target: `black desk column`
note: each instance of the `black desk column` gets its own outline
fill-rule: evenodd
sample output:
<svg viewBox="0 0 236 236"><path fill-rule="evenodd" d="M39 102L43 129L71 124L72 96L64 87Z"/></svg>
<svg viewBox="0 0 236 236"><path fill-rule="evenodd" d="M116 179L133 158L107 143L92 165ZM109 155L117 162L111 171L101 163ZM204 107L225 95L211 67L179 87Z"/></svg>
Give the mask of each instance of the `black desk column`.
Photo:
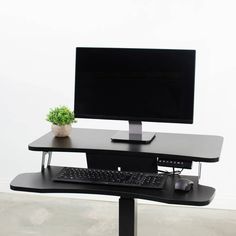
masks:
<svg viewBox="0 0 236 236"><path fill-rule="evenodd" d="M136 204L136 200L132 198L128 198L120 197L119 202L119 236L137 236L137 217Z"/></svg>

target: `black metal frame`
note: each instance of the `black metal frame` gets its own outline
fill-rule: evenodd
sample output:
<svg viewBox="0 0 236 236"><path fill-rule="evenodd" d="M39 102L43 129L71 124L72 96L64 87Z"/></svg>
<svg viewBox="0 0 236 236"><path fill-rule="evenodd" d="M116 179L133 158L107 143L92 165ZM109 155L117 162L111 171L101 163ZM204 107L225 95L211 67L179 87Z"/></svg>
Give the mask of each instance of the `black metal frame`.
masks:
<svg viewBox="0 0 236 236"><path fill-rule="evenodd" d="M128 198L120 197L119 202L119 236L137 236L137 207L136 200L132 198Z"/></svg>

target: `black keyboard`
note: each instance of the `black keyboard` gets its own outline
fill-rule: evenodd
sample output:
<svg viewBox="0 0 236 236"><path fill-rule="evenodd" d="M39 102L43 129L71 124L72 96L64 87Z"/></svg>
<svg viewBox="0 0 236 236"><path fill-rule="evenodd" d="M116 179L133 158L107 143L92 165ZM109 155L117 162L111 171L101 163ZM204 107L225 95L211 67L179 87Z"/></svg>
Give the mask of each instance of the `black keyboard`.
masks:
<svg viewBox="0 0 236 236"><path fill-rule="evenodd" d="M80 168L68 167L64 167L53 179L53 181L63 182L78 183L94 184L115 185L124 186L131 187L129 186L135 187L148 188L159 189L163 189L167 177L168 176L164 174L146 173L139 172L119 171L112 170L92 169Z"/></svg>

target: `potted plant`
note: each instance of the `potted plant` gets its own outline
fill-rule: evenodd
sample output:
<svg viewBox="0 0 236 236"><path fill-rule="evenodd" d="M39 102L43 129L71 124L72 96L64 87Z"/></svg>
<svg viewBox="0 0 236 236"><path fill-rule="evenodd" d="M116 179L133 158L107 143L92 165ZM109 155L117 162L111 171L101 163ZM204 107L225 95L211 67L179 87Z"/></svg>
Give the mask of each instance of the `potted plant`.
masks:
<svg viewBox="0 0 236 236"><path fill-rule="evenodd" d="M60 106L53 109L50 109L49 113L47 115L47 121L51 122L52 124L52 126L51 126L53 134L57 137L66 137L70 135L71 131L71 124L76 122L74 115L74 114L68 107L64 106Z"/></svg>

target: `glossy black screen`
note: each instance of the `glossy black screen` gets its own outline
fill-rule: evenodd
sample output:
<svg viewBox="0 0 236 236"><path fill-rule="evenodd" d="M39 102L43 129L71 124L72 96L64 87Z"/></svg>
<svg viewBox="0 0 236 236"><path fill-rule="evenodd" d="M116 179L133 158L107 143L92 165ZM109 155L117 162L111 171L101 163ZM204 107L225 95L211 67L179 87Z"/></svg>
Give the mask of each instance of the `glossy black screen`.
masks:
<svg viewBox="0 0 236 236"><path fill-rule="evenodd" d="M166 122L189 123L193 123L194 85L195 63L195 50L142 49L101 48L77 48L76 53L76 71L75 94L75 104L74 109L76 117L109 119L136 120Z"/></svg>

